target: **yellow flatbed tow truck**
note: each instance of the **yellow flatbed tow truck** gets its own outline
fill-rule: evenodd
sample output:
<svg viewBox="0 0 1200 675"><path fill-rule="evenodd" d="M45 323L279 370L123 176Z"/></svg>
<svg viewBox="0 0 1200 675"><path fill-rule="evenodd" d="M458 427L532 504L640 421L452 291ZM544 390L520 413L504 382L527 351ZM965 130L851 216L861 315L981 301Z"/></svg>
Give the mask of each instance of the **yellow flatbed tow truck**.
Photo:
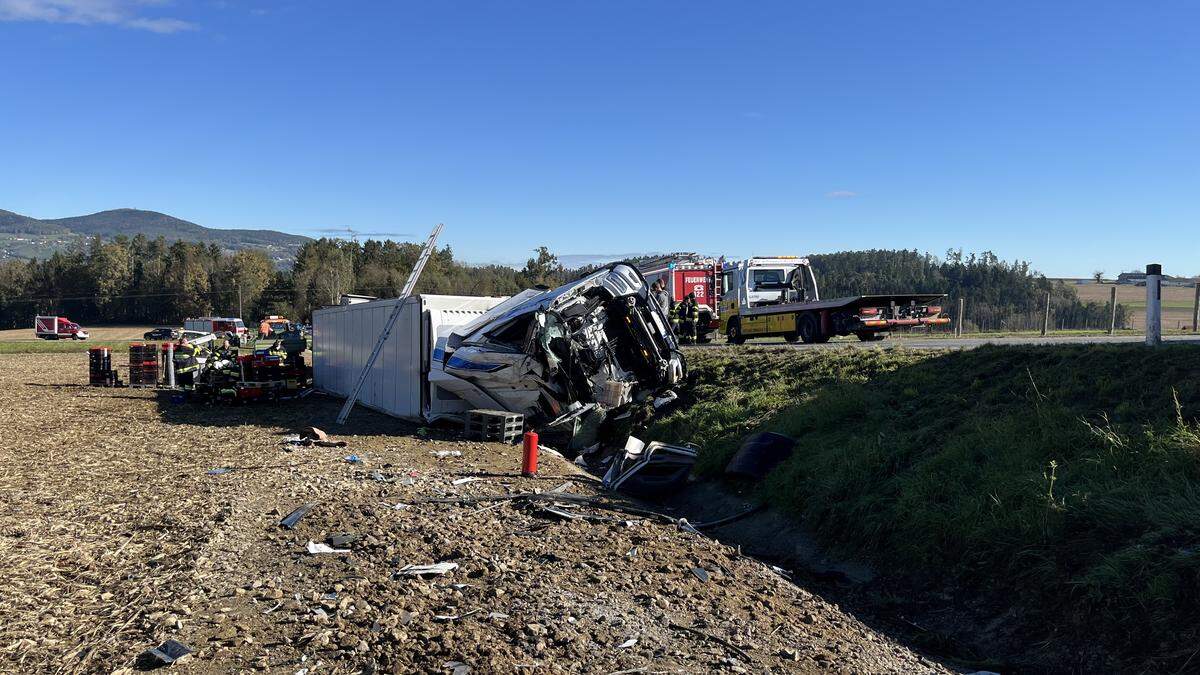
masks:
<svg viewBox="0 0 1200 675"><path fill-rule="evenodd" d="M787 342L824 343L832 337L853 334L863 341L882 340L890 330L900 327L946 325L950 320L942 314L941 301L947 296L934 293L914 293L853 296L827 300L821 300L815 275L807 258L791 256L757 257L723 263L722 271L720 312L721 329L731 344L741 344L751 338L782 336Z"/></svg>

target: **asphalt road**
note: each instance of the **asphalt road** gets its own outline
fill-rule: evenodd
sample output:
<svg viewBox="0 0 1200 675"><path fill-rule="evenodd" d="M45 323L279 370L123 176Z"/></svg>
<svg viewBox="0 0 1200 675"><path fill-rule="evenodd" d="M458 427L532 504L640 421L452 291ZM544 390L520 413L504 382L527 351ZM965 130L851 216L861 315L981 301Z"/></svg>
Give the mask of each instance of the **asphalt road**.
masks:
<svg viewBox="0 0 1200 675"><path fill-rule="evenodd" d="M845 347L865 349L876 349L900 346L913 349L971 349L986 345L1053 345L1076 344L1142 344L1145 336L1129 335L1109 336L1105 335L1087 336L999 336L995 337L981 336L954 338L889 337L882 341L866 343L855 340L841 340L824 344L789 344L778 339L759 340L748 340L746 346L766 346L799 349L835 349ZM1200 336L1182 335L1171 335L1164 338L1167 343L1200 345ZM727 345L724 341L694 346L692 348L708 348Z"/></svg>

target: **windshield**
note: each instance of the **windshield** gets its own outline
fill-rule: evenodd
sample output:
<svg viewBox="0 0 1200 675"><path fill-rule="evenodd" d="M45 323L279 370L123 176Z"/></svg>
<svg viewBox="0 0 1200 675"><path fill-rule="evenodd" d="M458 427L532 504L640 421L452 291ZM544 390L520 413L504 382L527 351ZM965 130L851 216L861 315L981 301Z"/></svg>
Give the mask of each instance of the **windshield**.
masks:
<svg viewBox="0 0 1200 675"><path fill-rule="evenodd" d="M752 271L752 284L753 290L781 290L787 288L786 277L786 272L782 269L756 269Z"/></svg>

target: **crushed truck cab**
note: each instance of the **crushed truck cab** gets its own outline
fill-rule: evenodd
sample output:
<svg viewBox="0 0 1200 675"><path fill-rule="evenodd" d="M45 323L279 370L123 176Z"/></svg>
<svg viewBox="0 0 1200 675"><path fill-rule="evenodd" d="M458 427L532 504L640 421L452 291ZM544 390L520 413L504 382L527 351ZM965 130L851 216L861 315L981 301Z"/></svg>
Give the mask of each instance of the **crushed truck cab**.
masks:
<svg viewBox="0 0 1200 675"><path fill-rule="evenodd" d="M825 300L821 298L815 274L807 258L783 256L779 257L757 257L725 263L722 270L721 328L730 343L741 344L748 338L781 337L790 342L823 343L835 336L854 335L864 341L882 340L887 332L899 327L944 325L949 323L940 306L945 294L889 294L854 296Z"/></svg>

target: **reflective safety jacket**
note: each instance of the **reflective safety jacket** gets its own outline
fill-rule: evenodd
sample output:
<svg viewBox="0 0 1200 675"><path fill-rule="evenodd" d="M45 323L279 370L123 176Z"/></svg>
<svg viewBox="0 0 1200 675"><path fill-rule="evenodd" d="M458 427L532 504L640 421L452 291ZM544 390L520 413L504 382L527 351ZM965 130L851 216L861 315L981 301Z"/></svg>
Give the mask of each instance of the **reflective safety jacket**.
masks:
<svg viewBox="0 0 1200 675"><path fill-rule="evenodd" d="M197 369L198 365L197 356L198 351L197 347L190 345L176 345L173 357L175 372L181 374L191 372Z"/></svg>

